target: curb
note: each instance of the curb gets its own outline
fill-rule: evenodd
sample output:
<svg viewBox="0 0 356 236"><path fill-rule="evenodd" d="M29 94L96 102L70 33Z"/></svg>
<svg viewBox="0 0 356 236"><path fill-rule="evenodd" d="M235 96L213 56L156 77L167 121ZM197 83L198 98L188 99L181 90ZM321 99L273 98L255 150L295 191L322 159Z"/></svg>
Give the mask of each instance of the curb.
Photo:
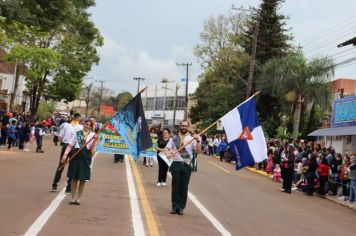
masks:
<svg viewBox="0 0 356 236"><path fill-rule="evenodd" d="M351 203L341 200L334 196L325 196L325 200L326 199L330 201L334 202L340 205L347 207L351 209L356 210L356 204L354 203L351 204ZM261 170L256 170L255 168L251 167L246 167L244 168L250 171L264 176L267 177L271 178L272 176L272 174L268 174L265 172ZM297 192L299 191L296 191L292 190L292 191Z"/></svg>

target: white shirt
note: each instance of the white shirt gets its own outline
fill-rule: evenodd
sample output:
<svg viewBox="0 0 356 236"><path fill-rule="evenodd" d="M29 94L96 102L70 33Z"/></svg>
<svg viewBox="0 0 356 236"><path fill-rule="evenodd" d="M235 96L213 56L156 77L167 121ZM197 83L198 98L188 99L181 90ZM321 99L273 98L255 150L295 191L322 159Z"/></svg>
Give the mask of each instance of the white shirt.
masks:
<svg viewBox="0 0 356 236"><path fill-rule="evenodd" d="M185 149L189 155L191 160L193 157L193 151L195 150L197 143L195 140L185 146ZM166 146L166 148L168 148L170 150L176 151L177 149L175 144L172 138L170 138ZM176 161L183 162L184 160L179 153L176 153L174 157L173 156L173 161ZM189 141L193 139L193 137L189 135L187 135L184 137L183 144L184 145L189 142Z"/></svg>
<svg viewBox="0 0 356 236"><path fill-rule="evenodd" d="M78 125L74 126L71 124L67 124L69 125L65 125L61 131L59 137L61 137L63 138L62 142L65 143L69 144L73 146L77 144L76 132L77 132L84 129L82 125Z"/></svg>

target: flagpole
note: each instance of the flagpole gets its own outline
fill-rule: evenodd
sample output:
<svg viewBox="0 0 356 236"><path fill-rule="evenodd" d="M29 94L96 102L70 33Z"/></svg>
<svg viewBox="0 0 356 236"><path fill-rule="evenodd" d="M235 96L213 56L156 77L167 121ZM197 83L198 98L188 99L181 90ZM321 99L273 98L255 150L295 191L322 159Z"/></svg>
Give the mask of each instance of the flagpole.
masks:
<svg viewBox="0 0 356 236"><path fill-rule="evenodd" d="M199 133L197 134L200 136L211 128L219 122L221 118L220 118L211 124L209 126ZM191 140L182 146L176 151L171 155L172 157L179 152L186 146L194 141L194 139L191 139ZM254 94L244 101L237 106L238 107L245 102L255 96L259 95L261 92L261 90L257 91Z"/></svg>

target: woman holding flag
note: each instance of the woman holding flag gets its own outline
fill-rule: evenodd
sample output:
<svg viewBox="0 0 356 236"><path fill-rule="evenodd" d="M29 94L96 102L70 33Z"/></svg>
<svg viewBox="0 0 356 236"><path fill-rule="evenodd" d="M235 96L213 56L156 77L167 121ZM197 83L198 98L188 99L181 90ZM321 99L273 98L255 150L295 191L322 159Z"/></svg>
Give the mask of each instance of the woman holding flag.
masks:
<svg viewBox="0 0 356 236"><path fill-rule="evenodd" d="M91 164L92 152L98 142L98 136L92 131L94 123L92 120L86 120L83 127L76 132L76 136L72 138L72 140L63 154L61 162L65 163L67 156L72 149L75 153L77 151L86 144L86 146L78 153L76 157L72 159L69 163L68 172L67 177L72 178L72 199L69 204L72 205L80 205L80 200L84 190L85 182L90 179L91 170L90 166Z"/></svg>

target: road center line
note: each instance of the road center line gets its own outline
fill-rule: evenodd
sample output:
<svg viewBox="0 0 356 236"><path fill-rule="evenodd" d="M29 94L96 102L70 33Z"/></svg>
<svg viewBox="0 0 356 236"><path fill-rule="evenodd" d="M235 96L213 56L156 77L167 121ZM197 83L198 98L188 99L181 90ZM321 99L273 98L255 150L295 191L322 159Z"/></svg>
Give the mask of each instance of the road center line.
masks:
<svg viewBox="0 0 356 236"><path fill-rule="evenodd" d="M199 200L189 191L188 192L188 197L193 203L201 212L211 223L223 236L231 236L231 233L215 218L203 204L201 204ZM172 177L170 173L169 172L168 175L171 179ZM156 158L155 161L157 162Z"/></svg>
<svg viewBox="0 0 356 236"><path fill-rule="evenodd" d="M221 166L210 161L207 162L210 163L212 165L213 165L222 170L225 171L225 172L230 174L231 172L223 167L221 167Z"/></svg>
<svg viewBox="0 0 356 236"><path fill-rule="evenodd" d="M25 236L36 236L40 231L46 223L48 220L56 210L60 204L63 200L66 195L64 194L65 190L65 188L63 188L59 193L55 199L51 202L47 209L42 212L42 213L35 221L26 232L24 235ZM91 158L93 158L91 166L91 170L92 169L94 162L95 156L96 158L97 153Z"/></svg>
<svg viewBox="0 0 356 236"><path fill-rule="evenodd" d="M125 154L125 162L126 168L127 178L129 193L131 209L132 220L132 224L134 229L134 235L138 236L145 235L142 219L139 206L137 195L134 182L130 165L129 157Z"/></svg>
<svg viewBox="0 0 356 236"><path fill-rule="evenodd" d="M148 199L139 172L137 167L136 164L132 158L129 158L132 165L133 172L135 176L137 186L139 194L141 199L141 203L145 214L146 219L149 232L150 236L157 236L161 234L159 234L157 224L153 214L152 209L148 201Z"/></svg>

